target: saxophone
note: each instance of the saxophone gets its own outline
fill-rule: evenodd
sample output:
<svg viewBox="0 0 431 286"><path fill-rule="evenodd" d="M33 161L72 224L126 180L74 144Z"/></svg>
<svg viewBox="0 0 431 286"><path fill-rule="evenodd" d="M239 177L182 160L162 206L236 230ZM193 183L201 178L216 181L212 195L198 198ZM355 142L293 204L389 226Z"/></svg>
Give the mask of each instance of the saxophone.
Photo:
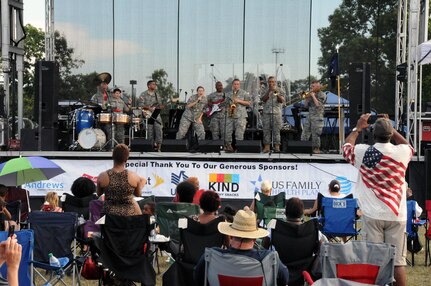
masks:
<svg viewBox="0 0 431 286"><path fill-rule="evenodd" d="M234 101L235 98L236 100L237 92L238 91L233 91L233 94L231 98L231 103L229 107L229 117L234 117L236 109L236 105Z"/></svg>

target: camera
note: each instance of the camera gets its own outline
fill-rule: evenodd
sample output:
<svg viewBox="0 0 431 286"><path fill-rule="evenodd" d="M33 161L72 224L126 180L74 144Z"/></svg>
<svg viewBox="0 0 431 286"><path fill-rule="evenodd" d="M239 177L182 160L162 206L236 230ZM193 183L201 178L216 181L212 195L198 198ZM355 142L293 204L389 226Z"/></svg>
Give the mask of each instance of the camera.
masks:
<svg viewBox="0 0 431 286"><path fill-rule="evenodd" d="M372 115L368 118L367 123L370 124L374 124L378 118L383 118L386 116L383 114L375 114L377 115Z"/></svg>

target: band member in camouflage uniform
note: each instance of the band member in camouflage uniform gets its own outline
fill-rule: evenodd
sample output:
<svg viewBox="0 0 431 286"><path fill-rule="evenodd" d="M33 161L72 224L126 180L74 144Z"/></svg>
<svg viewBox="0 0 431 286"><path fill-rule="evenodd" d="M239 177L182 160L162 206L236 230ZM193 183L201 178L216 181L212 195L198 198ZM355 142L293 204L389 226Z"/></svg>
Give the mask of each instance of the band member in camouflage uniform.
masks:
<svg viewBox="0 0 431 286"><path fill-rule="evenodd" d="M321 91L321 86L319 81L313 81L311 85L311 90L308 94L308 96L305 100L304 107L307 108L308 106L309 113L305 124L303 127L303 131L301 137L301 141L308 141L311 135L313 150L314 153L320 153L320 137L324 123L324 104L326 103L327 97L325 93Z"/></svg>
<svg viewBox="0 0 431 286"><path fill-rule="evenodd" d="M202 116L204 111L206 111L207 103L207 99L205 95L205 90L201 85L197 89L197 94L192 95L188 100L185 110L183 114L180 122L179 129L176 135L176 139L184 139L189 129L190 125L192 125L194 130L195 131L199 141L205 139L205 130L202 121Z"/></svg>
<svg viewBox="0 0 431 286"><path fill-rule="evenodd" d="M235 130L235 140L243 140L247 122L247 116L248 116L246 108L251 105L251 96L245 91L240 88L240 82L238 79L234 79L232 85L233 90L228 96L226 100L227 117L226 120L225 141L226 145L224 150L229 153L234 151L232 145L232 134Z"/></svg>
<svg viewBox="0 0 431 286"><path fill-rule="evenodd" d="M223 91L223 86L222 82L218 81L215 86L216 91L212 93L207 96L208 105L211 110L212 114L210 116L210 125L209 125L212 135L212 140L217 140L221 139L224 140L224 135L225 113L225 94Z"/></svg>
<svg viewBox="0 0 431 286"><path fill-rule="evenodd" d="M111 101L112 112L121 114L129 112L129 107L127 106L131 104L131 98L125 99L123 100L121 97L121 91L118 87L113 90L113 97ZM125 137L125 132L124 125L126 124L121 124L115 123L114 127L115 129L115 139L119 144L123 143L124 145ZM110 138L110 133L108 137ZM127 105L126 103L127 100Z"/></svg>
<svg viewBox="0 0 431 286"><path fill-rule="evenodd" d="M151 115L156 108L163 108L161 96L157 94L156 90L157 88L156 82L153 80L147 81L148 90L141 93L138 99L138 107L142 107L143 111L144 117L150 119ZM160 113L155 119L153 124L148 124L147 128L147 138L152 139L155 146L155 150L161 152L161 147L163 135L163 123Z"/></svg>
<svg viewBox="0 0 431 286"><path fill-rule="evenodd" d="M262 118L263 128L263 139L264 147L263 152L266 153L270 152L271 136L273 136L274 148L274 152L279 153L280 151L281 137L280 133L282 126L282 107L285 101L285 93L281 90L277 88L276 81L272 76L268 78L268 88L261 97L263 104L263 114Z"/></svg>
<svg viewBox="0 0 431 286"><path fill-rule="evenodd" d="M108 89L108 85L111 80L111 75L108 73L102 73L97 75L94 81L98 84L97 88L97 92L91 97L91 101L97 104L102 108L102 112L111 112L111 97ZM108 141L111 137L111 127L110 123L105 123L103 124L99 123L98 126L105 134ZM106 147L110 150L110 145Z"/></svg>

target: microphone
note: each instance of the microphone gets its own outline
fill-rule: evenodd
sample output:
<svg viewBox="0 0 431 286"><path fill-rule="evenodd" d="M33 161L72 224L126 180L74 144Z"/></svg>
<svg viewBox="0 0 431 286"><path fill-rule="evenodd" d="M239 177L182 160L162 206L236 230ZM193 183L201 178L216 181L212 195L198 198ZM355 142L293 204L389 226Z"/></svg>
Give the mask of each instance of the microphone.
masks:
<svg viewBox="0 0 431 286"><path fill-rule="evenodd" d="M223 99L227 98L226 97L225 92L223 92Z"/></svg>

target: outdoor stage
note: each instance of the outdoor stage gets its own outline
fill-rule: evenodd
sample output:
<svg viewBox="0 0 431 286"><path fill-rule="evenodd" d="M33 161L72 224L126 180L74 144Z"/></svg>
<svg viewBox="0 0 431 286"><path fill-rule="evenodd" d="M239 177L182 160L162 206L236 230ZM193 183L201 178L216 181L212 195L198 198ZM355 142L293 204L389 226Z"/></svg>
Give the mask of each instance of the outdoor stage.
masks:
<svg viewBox="0 0 431 286"><path fill-rule="evenodd" d="M201 188L218 192L222 199L223 205L228 204L238 207L251 203L255 191L259 190L261 182L265 180L271 181L273 185L273 194L285 192L286 198L298 197L305 201L307 206L316 199L318 191L325 193L329 182L334 179L338 179L341 183L343 193L350 193L356 184L357 176L357 169L345 162L341 154L311 154L289 153L266 154L260 153L221 153L205 153L155 152L142 153L138 152L131 152L127 165L128 169L136 172L147 179L147 184L143 190L143 196L155 195L158 201L170 201L175 194L175 188L178 183L191 176L198 177ZM66 171L65 173L47 181L26 184L22 187L29 190L33 206L37 208L42 204L44 195L49 191L55 191L60 194L68 193L73 182L77 177L84 176L96 181L99 173L112 167L112 152L82 151L9 151L0 153L2 163L12 157L27 156L41 156L51 159ZM407 180L414 191L416 199L422 206L426 197L425 176L425 163L423 158L413 157L408 169Z"/></svg>

